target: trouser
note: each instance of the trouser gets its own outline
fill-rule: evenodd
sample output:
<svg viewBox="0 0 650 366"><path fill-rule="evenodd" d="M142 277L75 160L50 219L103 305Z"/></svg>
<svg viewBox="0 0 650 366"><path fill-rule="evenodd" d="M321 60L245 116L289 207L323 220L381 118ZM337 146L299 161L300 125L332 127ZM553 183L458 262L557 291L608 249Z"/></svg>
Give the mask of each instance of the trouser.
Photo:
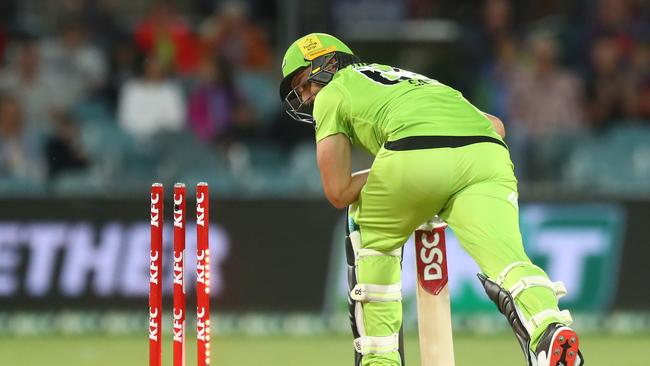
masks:
<svg viewBox="0 0 650 366"><path fill-rule="evenodd" d="M518 284L523 277L548 278L543 270L531 263L524 251L518 223L517 183L507 148L497 143L481 142L463 146L395 151L382 148L377 155L352 217L359 229L361 249L372 254L356 259L357 281L363 285L380 286L379 292L391 292L401 281L400 257L395 254L419 225L436 215L445 220L458 238L463 248L477 263L486 276L497 281L505 288ZM391 300L366 298L361 301L360 321L366 337L387 342L399 332L402 320L402 302L396 297ZM552 288L531 286L524 289L515 299L520 315L527 320L537 320L529 330L534 345L548 324L562 321L561 317L552 315L558 311L556 295ZM367 349L361 365L400 365L399 352L386 346L383 350ZM543 319L534 316L538 314L551 314Z"/></svg>

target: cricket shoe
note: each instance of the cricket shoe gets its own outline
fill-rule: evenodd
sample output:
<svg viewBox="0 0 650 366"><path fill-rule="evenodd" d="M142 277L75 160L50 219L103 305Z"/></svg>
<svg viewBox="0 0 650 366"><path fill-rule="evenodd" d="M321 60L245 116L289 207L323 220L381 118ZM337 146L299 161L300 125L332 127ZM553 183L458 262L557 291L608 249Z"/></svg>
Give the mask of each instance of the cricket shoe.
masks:
<svg viewBox="0 0 650 366"><path fill-rule="evenodd" d="M573 329L562 324L556 323L551 323L542 336L537 346L536 354L537 358L537 366L582 366L584 363L584 359L579 349L579 337Z"/></svg>

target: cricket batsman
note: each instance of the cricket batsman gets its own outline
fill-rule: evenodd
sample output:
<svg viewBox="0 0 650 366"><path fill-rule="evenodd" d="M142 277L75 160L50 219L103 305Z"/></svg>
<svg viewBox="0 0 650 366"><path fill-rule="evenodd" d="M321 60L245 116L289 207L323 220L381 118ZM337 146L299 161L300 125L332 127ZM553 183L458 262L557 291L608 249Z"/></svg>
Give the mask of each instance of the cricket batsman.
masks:
<svg viewBox="0 0 650 366"><path fill-rule="evenodd" d="M504 126L498 118L482 112L465 99L460 92L433 79L391 66L363 62L339 39L325 33L313 33L296 40L286 51L282 64L283 79L280 88L280 95L288 114L296 120L313 124L315 128L317 161L325 195L334 206L341 209L355 203L351 217L360 232L360 249L355 252L355 263L358 282L353 299L362 305L355 321L360 335L354 342L363 366L401 365L399 332L402 320L401 289L401 247L420 224L437 215L449 224L463 247L481 267L479 277L488 296L505 316L523 350L528 366L578 366L584 363L579 347L578 335L570 327L571 317L568 311L558 310L558 298L567 293L562 283L550 281L545 272L531 262L524 251L518 223L517 183L506 143ZM351 169L351 145L359 146L375 156L371 169L352 174Z"/></svg>

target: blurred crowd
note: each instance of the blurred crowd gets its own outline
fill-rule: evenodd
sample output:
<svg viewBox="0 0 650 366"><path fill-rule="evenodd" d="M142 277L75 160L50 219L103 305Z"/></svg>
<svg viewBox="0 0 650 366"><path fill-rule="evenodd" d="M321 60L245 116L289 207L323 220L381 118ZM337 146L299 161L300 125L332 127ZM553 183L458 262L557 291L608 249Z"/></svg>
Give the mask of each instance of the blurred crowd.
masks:
<svg viewBox="0 0 650 366"><path fill-rule="evenodd" d="M11 19L5 19L0 28L0 177L17 176L38 179L48 179L63 171L83 169L92 163L84 151L75 110L85 105L104 104L119 128L139 142L145 142L163 131L191 130L201 142L227 145L234 140L268 136L279 113L276 88L277 78L272 67L274 60L265 32L249 19L247 5L239 1L214 5L213 13L190 26L172 1L158 0L149 2L145 15L129 27L121 27L114 1L60 1L61 6L52 33L39 34L37 30L11 29Z"/></svg>
<svg viewBox="0 0 650 366"><path fill-rule="evenodd" d="M517 8L508 0L487 0L481 15L481 27L467 32L466 62L480 67L466 67L471 73L472 81L469 85L473 99L479 107L501 117L507 124L513 156L517 162L519 175L531 179L547 179L553 167L543 166L550 163L540 156L544 150L542 146L559 134L604 134L619 124L640 123L650 127L650 17L650 8L646 2L627 0L602 0L591 2L567 2L563 18L544 13L544 5L537 6L539 12L532 21L514 18ZM535 12L535 7L528 2L529 10ZM546 8L552 8L550 0Z"/></svg>
<svg viewBox="0 0 650 366"><path fill-rule="evenodd" d="M276 9L281 2L193 0L181 7L169 0L147 0L140 16L125 15L124 1L106 0L4 0L0 8L0 178L15 177L48 182L63 173L88 171L99 162L83 132L85 119L105 119L139 145L146 145L163 133L189 131L199 143L212 147L213 154L231 157L231 167L238 165L231 148L240 151L241 142L253 145L270 143L292 149L297 141L310 138L310 129L290 123L284 118L278 101L279 59L286 46L273 37L278 30ZM405 20L443 18L455 21L463 30L452 51L457 76L452 84L484 111L500 116L507 124L509 145L521 179L544 180L553 178L555 160L539 152L559 133L582 135L603 134L620 124L650 125L650 27L648 4L641 0L545 1L484 0L478 8L475 1L435 1L411 0L401 2L379 1ZM42 4L40 18L51 22L35 26L19 4ZM365 1L333 0L331 9L349 9L353 6L376 6ZM327 31L335 33L338 20L330 20ZM299 31L318 31L305 24ZM447 81L433 70L431 76Z"/></svg>

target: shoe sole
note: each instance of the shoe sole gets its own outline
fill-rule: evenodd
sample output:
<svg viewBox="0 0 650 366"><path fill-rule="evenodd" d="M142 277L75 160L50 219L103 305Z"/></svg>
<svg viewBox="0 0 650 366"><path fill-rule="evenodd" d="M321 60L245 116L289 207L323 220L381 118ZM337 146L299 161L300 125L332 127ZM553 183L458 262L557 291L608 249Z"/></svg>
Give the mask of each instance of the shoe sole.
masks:
<svg viewBox="0 0 650 366"><path fill-rule="evenodd" d="M579 366L576 362L578 357L579 339L576 333L571 328L563 327L556 331L551 343L549 366Z"/></svg>

